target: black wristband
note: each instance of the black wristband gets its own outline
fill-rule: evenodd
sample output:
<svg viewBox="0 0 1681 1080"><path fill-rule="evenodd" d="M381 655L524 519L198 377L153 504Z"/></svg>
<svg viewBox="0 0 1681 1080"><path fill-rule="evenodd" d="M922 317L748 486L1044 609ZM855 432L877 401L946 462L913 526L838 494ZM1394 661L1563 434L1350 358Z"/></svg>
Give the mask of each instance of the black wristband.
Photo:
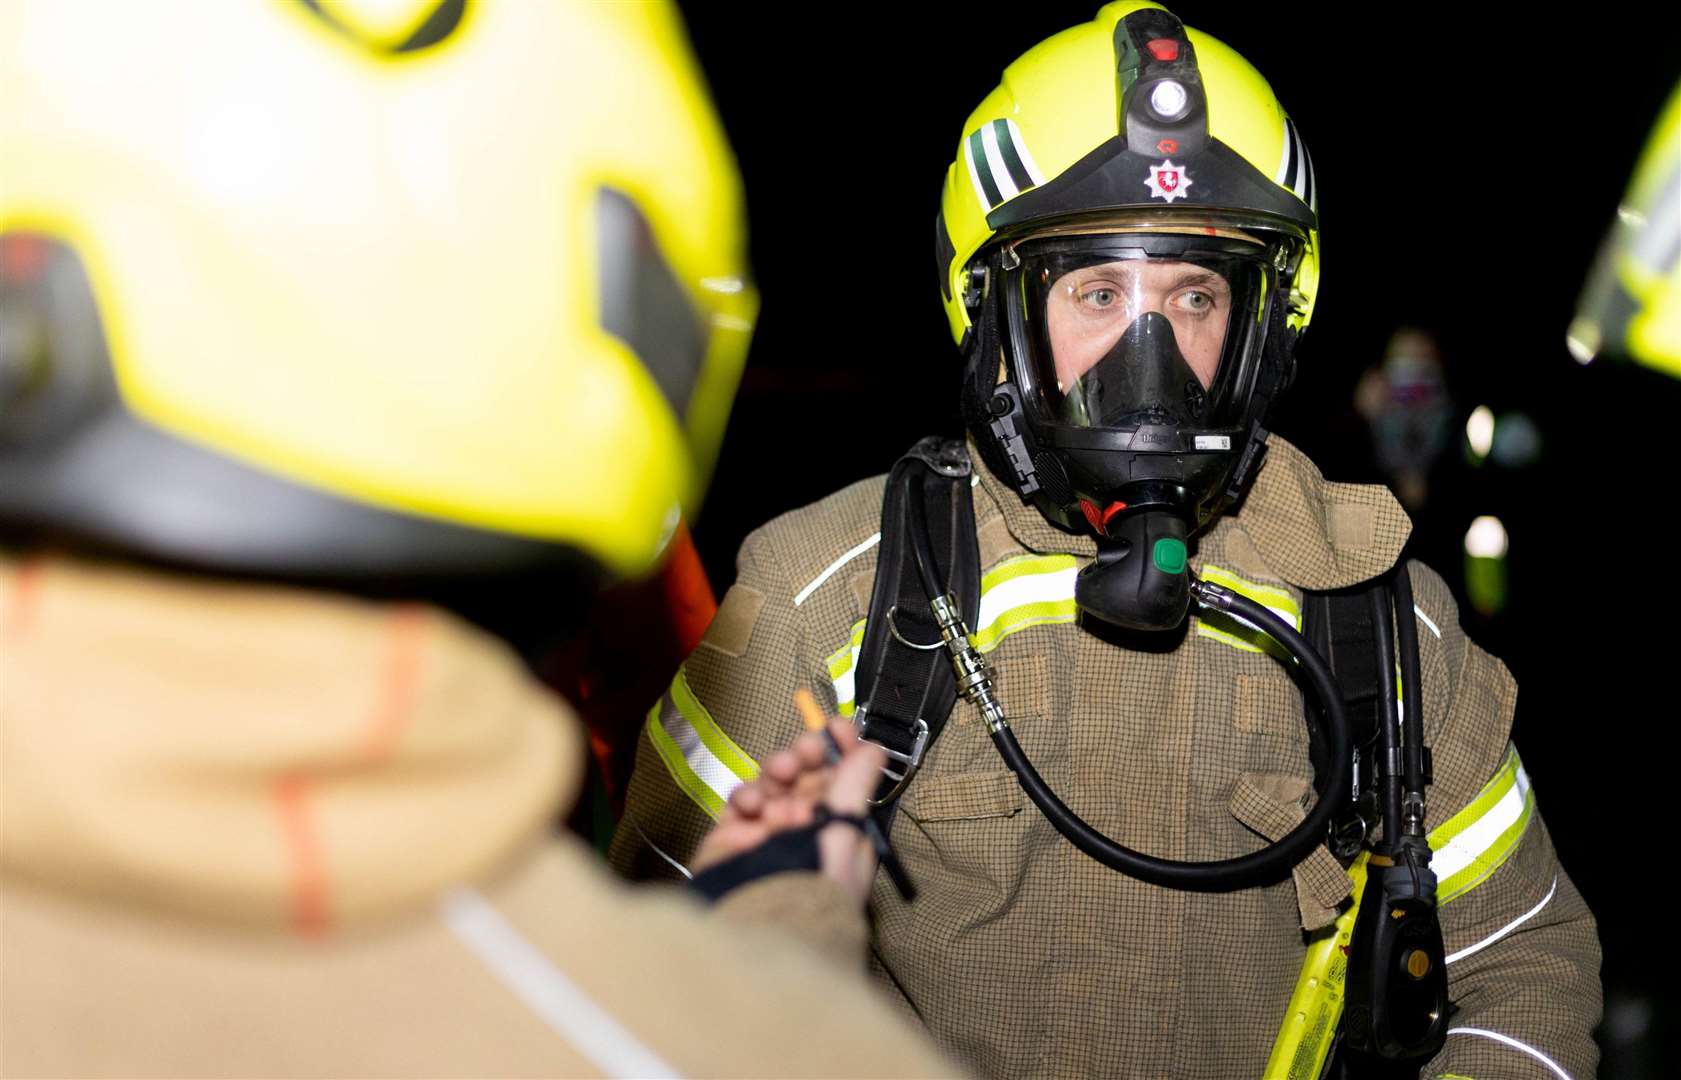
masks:
<svg viewBox="0 0 1681 1080"><path fill-rule="evenodd" d="M816 841L817 832L832 823L845 824L862 831L865 819L860 816L835 813L820 803L815 809L813 822L807 826L778 833L758 846L694 875L689 885L710 901L715 901L735 888L767 876L788 871L816 871L820 869L820 859Z"/></svg>

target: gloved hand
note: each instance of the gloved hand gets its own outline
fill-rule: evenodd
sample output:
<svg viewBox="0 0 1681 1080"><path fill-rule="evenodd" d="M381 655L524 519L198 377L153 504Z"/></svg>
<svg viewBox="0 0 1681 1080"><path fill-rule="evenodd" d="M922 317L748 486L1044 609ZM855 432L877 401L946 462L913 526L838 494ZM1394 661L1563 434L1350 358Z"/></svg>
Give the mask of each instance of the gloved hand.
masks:
<svg viewBox="0 0 1681 1080"><path fill-rule="evenodd" d="M699 884L709 870L763 847L776 838L813 827L820 803L835 818L817 831L815 868L839 884L862 905L870 890L878 862L871 843L857 822L868 810L868 799L877 786L885 758L877 746L859 741L850 722L832 717L828 726L842 752L838 764L829 765L827 744L819 732L806 732L789 747L766 758L758 778L735 789L716 825L699 846L691 866ZM799 844L799 837L789 836L775 844L763 872L813 867L809 847L802 855L784 843Z"/></svg>

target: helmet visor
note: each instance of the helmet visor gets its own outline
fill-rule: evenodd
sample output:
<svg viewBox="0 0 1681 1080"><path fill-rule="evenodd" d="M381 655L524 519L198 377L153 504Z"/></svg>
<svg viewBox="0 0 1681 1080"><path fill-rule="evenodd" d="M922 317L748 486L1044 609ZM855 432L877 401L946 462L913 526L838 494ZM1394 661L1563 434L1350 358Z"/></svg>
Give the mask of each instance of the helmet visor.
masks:
<svg viewBox="0 0 1681 1080"><path fill-rule="evenodd" d="M1266 285L1265 246L1229 240L1116 236L1056 240L1022 250L1022 308L1026 324L1026 380L1042 420L1064 426L1116 429L1165 424L1182 430L1220 427L1236 421L1238 361L1256 330Z"/></svg>

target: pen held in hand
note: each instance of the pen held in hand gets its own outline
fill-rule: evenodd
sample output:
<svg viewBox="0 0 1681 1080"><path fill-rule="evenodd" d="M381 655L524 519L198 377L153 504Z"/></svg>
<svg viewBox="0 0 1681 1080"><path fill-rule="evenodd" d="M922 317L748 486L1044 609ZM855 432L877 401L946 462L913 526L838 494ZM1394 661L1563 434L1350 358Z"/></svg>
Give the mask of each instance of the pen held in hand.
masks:
<svg viewBox="0 0 1681 1080"><path fill-rule="evenodd" d="M892 849L877 820L866 811L863 830L870 841L881 865L906 903L915 901L917 889ZM841 756L840 749L824 718L823 714L809 690L801 687L794 692L794 702L806 727L811 731L820 732L826 743L828 760L831 765L838 763Z"/></svg>

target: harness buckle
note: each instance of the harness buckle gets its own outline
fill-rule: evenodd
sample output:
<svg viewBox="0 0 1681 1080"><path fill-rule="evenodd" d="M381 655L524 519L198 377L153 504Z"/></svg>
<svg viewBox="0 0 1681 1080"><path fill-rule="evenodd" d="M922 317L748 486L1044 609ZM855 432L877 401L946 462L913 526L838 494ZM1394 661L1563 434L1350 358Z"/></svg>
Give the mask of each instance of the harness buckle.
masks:
<svg viewBox="0 0 1681 1080"><path fill-rule="evenodd" d="M905 753L888 746L876 739L869 738L869 719L867 704L857 710L856 723L859 741L867 741L879 747L891 760L883 770L884 774L896 782L902 782L919 768L929 740L929 726L921 716L915 721L913 742L909 753ZM894 771L892 761L902 762L905 767L900 771Z"/></svg>

